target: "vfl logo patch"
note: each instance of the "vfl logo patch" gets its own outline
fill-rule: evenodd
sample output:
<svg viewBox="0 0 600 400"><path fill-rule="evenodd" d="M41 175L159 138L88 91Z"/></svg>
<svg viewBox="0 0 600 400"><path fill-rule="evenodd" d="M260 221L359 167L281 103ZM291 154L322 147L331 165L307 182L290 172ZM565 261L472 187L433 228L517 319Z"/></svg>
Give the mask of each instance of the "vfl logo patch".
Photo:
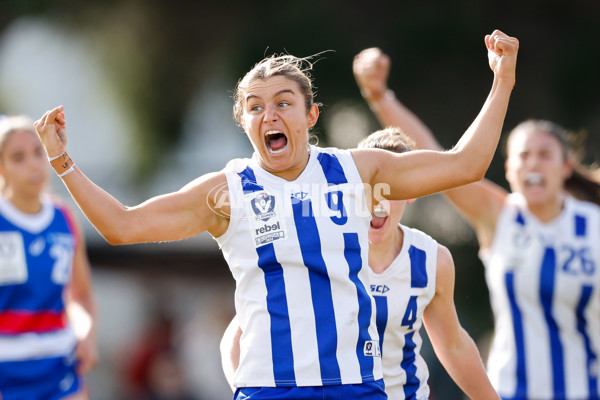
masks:
<svg viewBox="0 0 600 400"><path fill-rule="evenodd" d="M284 215L278 198L264 191L248 193L244 197L246 212L250 226L250 232L256 247L270 243L276 240L286 238L286 229Z"/></svg>
<svg viewBox="0 0 600 400"><path fill-rule="evenodd" d="M514 245L518 248L524 248L528 246L530 244L531 236L527 230L528 229L522 228L517 228L513 233L513 241Z"/></svg>
<svg viewBox="0 0 600 400"><path fill-rule="evenodd" d="M364 354L365 356L374 357L381 357L381 353L379 343L379 341L373 340L367 340L369 341L365 341L364 348Z"/></svg>
<svg viewBox="0 0 600 400"><path fill-rule="evenodd" d="M275 197L270 195L265 192L260 192L256 197L251 200L251 206L256 218L260 220L265 221L269 219L275 215L273 211L275 207Z"/></svg>

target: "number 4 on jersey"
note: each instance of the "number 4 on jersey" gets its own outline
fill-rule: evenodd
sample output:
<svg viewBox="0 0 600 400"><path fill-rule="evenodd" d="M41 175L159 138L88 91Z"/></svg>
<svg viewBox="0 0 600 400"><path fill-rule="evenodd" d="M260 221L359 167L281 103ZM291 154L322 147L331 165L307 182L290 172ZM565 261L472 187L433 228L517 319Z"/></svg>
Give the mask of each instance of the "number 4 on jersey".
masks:
<svg viewBox="0 0 600 400"><path fill-rule="evenodd" d="M408 326L412 331L413 325L417 320L417 313L418 309L417 304L417 296L412 295L409 299L405 313L402 319L402 326Z"/></svg>

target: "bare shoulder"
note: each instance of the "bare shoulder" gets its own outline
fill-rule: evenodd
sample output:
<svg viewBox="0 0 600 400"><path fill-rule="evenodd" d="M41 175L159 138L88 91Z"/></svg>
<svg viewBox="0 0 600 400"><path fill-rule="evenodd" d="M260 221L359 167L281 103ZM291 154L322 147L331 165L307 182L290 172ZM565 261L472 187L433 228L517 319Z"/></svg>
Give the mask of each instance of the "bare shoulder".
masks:
<svg viewBox="0 0 600 400"><path fill-rule="evenodd" d="M454 285L455 271L453 259L452 255L448 248L438 243L437 260L436 283L436 292L443 291L448 289L453 290Z"/></svg>
<svg viewBox="0 0 600 400"><path fill-rule="evenodd" d="M51 203L52 205L61 209L69 213L72 213L73 211L67 201L53 193L42 194L42 199L46 201Z"/></svg>
<svg viewBox="0 0 600 400"><path fill-rule="evenodd" d="M443 245L438 243L437 259L438 263L438 267L442 264L448 264L453 268L454 264L452 255L450 251L447 247Z"/></svg>
<svg viewBox="0 0 600 400"><path fill-rule="evenodd" d="M198 216L198 221L202 222L203 230L207 230L215 236L218 236L227 229L230 211L228 185L226 175L224 171L220 171L203 175L195 179L184 186L177 192L185 199L182 207L188 207Z"/></svg>
<svg viewBox="0 0 600 400"><path fill-rule="evenodd" d="M370 156L368 155L372 152L371 149L352 149L351 152L352 157L362 178L363 182L367 183L370 181L369 177L372 176L370 169L371 166L368 161Z"/></svg>
<svg viewBox="0 0 600 400"><path fill-rule="evenodd" d="M188 195L191 201L197 202L200 197L205 200L206 204L210 207L214 206L220 197L224 195L227 196L227 188L228 188L226 175L223 171L219 171L203 175L193 180L181 188L179 192Z"/></svg>
<svg viewBox="0 0 600 400"><path fill-rule="evenodd" d="M43 196L45 200L50 202L54 207L59 209L66 217L70 225L74 229L77 236L81 235L79 224L74 211L72 207L62 198L54 194L48 194Z"/></svg>
<svg viewBox="0 0 600 400"><path fill-rule="evenodd" d="M364 183L371 183L372 178L376 176L379 169L383 165L390 160L394 159L394 156L399 155L389 151L373 148L363 148L359 149L352 149L351 152L353 159Z"/></svg>

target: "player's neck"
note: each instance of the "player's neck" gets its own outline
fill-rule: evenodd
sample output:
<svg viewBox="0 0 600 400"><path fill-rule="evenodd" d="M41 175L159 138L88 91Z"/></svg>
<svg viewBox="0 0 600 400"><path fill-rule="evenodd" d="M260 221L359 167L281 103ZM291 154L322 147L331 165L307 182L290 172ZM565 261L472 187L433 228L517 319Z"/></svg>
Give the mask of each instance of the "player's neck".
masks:
<svg viewBox="0 0 600 400"><path fill-rule="evenodd" d="M33 196L21 195L9 190L2 194L6 199L10 202L19 210L27 214L36 214L40 212L42 208L42 204L39 196Z"/></svg>
<svg viewBox="0 0 600 400"><path fill-rule="evenodd" d="M399 225L385 240L375 244L371 243L369 249L369 265L374 272L381 273L389 267L396 258L402 249L404 238L404 233Z"/></svg>
<svg viewBox="0 0 600 400"><path fill-rule="evenodd" d="M567 195L563 193L559 195L546 202L534 204L528 202L528 208L531 213L541 222L546 223L551 221L558 217L563 210L566 196Z"/></svg>

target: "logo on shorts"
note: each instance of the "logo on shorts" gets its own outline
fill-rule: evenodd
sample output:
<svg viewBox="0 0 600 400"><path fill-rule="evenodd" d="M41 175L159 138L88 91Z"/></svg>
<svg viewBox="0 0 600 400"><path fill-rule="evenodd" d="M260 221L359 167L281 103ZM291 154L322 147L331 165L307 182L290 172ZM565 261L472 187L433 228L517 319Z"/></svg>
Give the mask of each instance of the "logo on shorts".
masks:
<svg viewBox="0 0 600 400"><path fill-rule="evenodd" d="M251 201L251 205L252 209L255 214L256 218L260 220L265 221L269 219L275 215L274 211L275 207L275 197L266 193L267 192L262 192L257 195Z"/></svg>
<svg viewBox="0 0 600 400"><path fill-rule="evenodd" d="M376 357L381 357L381 353L379 345L379 341L373 340L367 340L369 341L365 341L364 348L364 354L365 356Z"/></svg>
<svg viewBox="0 0 600 400"><path fill-rule="evenodd" d="M75 379L72 373L67 373L65 376L59 383L60 390L64 392L70 390L74 383L75 383Z"/></svg>

